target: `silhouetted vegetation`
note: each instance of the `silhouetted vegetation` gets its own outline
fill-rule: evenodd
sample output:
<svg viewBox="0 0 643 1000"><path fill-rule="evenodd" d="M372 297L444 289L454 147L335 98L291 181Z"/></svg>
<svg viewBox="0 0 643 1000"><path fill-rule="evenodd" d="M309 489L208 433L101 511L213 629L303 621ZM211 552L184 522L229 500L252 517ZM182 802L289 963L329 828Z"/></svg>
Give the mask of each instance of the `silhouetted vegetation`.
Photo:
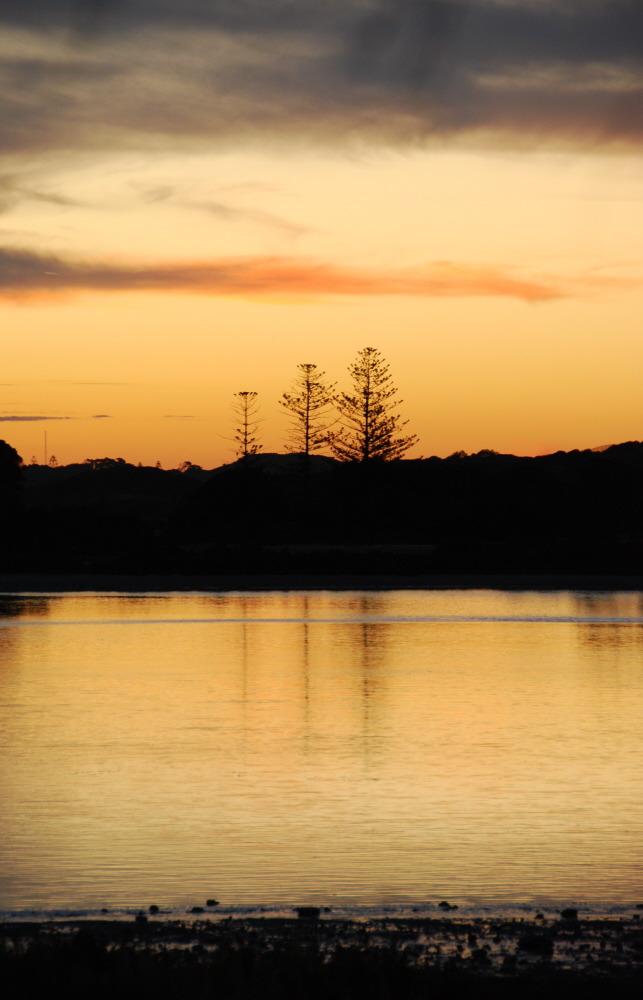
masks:
<svg viewBox="0 0 643 1000"><path fill-rule="evenodd" d="M3 549L4 569L40 572L180 573L438 574L443 573L643 574L643 443L629 442L600 452L576 451L528 459L484 451L476 455L393 461L339 462L327 456L309 455L309 506L300 455L256 454L210 471L183 462L183 471L134 466L118 459L100 459L58 468L33 464L22 468L25 490L24 530L20 527L21 477L16 453L7 446L2 471L6 516L14 546Z"/></svg>
<svg viewBox="0 0 643 1000"><path fill-rule="evenodd" d="M341 461L353 461L366 462L377 459L390 461L401 458L405 452L418 441L415 435L401 435L401 429L409 421L402 421L400 415L394 411L403 401L395 399L398 390L392 383L389 367L375 348L367 347L359 352L356 361L348 368L353 383L352 392L341 392L334 400L340 416L340 429L330 435L330 445L334 456Z"/></svg>
<svg viewBox="0 0 643 1000"><path fill-rule="evenodd" d="M315 364L300 364L290 393L284 393L279 402L294 418L290 428L289 438L286 448L288 452L302 453L308 455L326 446L329 440L329 431L333 422L330 416L334 386L328 383L324 373L319 370Z"/></svg>
<svg viewBox="0 0 643 1000"><path fill-rule="evenodd" d="M235 452L238 457L244 457L257 454L261 449L258 432L261 422L259 415L259 405L257 401L258 393L253 391L241 391L234 394L233 398L232 409L234 424L233 440L235 444Z"/></svg>
<svg viewBox="0 0 643 1000"><path fill-rule="evenodd" d="M21 546L23 530L23 482L21 474L21 468L22 460L17 451L4 441L0 441L0 564L11 564L12 559Z"/></svg>

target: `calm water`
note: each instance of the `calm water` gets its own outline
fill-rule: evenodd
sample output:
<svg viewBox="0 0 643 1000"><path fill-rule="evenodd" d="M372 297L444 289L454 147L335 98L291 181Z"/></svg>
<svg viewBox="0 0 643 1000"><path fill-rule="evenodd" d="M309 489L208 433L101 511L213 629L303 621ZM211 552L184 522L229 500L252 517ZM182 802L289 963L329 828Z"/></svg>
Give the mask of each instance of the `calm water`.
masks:
<svg viewBox="0 0 643 1000"><path fill-rule="evenodd" d="M630 906L643 898L643 594L420 592L26 596L0 599L0 717L2 756L2 854L0 864L0 910L125 910L154 902L177 912L215 895L223 910L259 905L274 910L310 901L340 908L425 906L446 898L466 907L581 903L605 909Z"/></svg>

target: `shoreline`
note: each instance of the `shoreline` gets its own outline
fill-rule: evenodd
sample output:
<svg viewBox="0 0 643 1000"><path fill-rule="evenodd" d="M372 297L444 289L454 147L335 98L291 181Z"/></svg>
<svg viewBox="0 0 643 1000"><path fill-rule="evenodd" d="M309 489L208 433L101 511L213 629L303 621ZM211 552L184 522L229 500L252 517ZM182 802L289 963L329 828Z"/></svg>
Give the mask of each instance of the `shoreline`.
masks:
<svg viewBox="0 0 643 1000"><path fill-rule="evenodd" d="M0 577L0 596L35 594L90 592L97 593L139 593L312 591L448 590L554 591L633 592L643 591L643 576L562 574L468 574L396 575L370 575L358 574L336 575L308 574L169 575L109 574L2 573Z"/></svg>
<svg viewBox="0 0 643 1000"><path fill-rule="evenodd" d="M180 991L160 995L188 996L192 989L206 996L278 998L316 996L323 982L329 995L359 997L367 983L370 997L463 996L601 996L640 996L643 985L643 927L637 918L584 918L526 919L450 917L446 913L427 917L382 917L362 921L339 919L324 911L318 916L303 912L297 917L204 918L195 921L169 920L141 913L128 921L68 919L55 921L7 922L0 925L0 951L5 975L16 985L6 996L32 995L25 991L33 977L47 972L42 987L64 973L67 989L71 968L82 971L84 995L104 996L99 988L126 972L132 989L151 995L158 977L178 972ZM288 988L293 971L297 979L297 992Z"/></svg>

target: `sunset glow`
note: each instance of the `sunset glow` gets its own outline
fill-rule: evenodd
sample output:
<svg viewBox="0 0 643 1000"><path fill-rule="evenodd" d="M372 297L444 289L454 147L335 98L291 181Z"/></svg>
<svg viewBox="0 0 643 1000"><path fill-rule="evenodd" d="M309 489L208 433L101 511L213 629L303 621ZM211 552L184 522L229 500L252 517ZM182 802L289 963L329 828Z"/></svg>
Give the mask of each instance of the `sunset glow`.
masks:
<svg viewBox="0 0 643 1000"><path fill-rule="evenodd" d="M315 362L341 387L357 350L373 344L389 362L413 431L421 441L408 457L490 448L525 455L643 438L640 317L643 294L640 103L642 85L632 44L641 18L634 4L495 3L322 3L313 14L300 3L285 4L279 18L250 1L216 8L161 4L154 18L142 4L107 5L101 18L80 4L74 21L51 23L45 8L7 14L0 49L8 81L0 91L5 126L0 181L0 306L4 351L0 434L28 461L47 452L65 463L105 455L173 467L185 459L209 467L231 460L229 405L234 391L257 390L262 407L264 451L284 450L285 420L276 403L300 362Z"/></svg>

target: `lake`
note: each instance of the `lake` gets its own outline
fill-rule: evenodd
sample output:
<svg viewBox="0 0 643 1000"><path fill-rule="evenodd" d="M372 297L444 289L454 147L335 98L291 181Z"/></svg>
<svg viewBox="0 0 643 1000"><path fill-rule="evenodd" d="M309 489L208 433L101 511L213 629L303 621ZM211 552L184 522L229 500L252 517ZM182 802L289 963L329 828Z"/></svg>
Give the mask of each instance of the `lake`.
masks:
<svg viewBox="0 0 643 1000"><path fill-rule="evenodd" d="M643 898L643 594L441 591L23 595L0 598L0 721L3 761L0 908L4 913L127 913L154 903L175 914L215 896L222 914L257 908L280 913L297 904L326 905L346 913L419 910L447 899L465 911L491 907L509 910L574 904L615 913Z"/></svg>

